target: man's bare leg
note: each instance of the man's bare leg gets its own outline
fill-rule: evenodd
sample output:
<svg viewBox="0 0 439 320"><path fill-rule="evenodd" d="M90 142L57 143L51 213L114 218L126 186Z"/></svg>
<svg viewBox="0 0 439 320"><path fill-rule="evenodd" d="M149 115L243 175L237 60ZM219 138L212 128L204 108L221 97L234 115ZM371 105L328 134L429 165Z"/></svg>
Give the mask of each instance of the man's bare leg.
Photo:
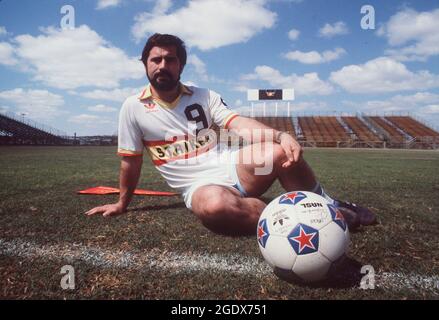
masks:
<svg viewBox="0 0 439 320"><path fill-rule="evenodd" d="M278 177L286 190L312 190L316 182L312 171L303 159L294 166L286 169L281 166L286 159L285 153L279 145L271 143L265 143L261 145L249 145L240 150L240 160L237 166L237 170L240 182L250 197L242 198L236 189L215 185L209 185L198 188L192 196L192 210L206 227L216 233L227 235L255 235L258 220L266 204L257 197L264 193ZM260 175L254 175L255 168L263 166L271 162L274 168L266 174ZM253 159L249 163L243 159ZM248 158L250 153L253 158ZM255 163L263 163L258 165Z"/></svg>
<svg viewBox="0 0 439 320"><path fill-rule="evenodd" d="M217 233L228 235L254 235L259 218L266 204L256 197L262 195L277 178L286 191L300 190L307 191L313 191L319 185L312 170L303 158L292 166L285 168L281 165L286 161L286 156L280 145L267 142L262 145L249 145L240 150L240 158L236 168L240 182L249 197L243 199L237 190L223 186L211 185L201 187L195 191L192 197L192 210L207 228ZM357 215L358 208L342 209L343 216L350 214ZM255 174L255 168L272 167L272 169L261 175ZM364 217L368 218L369 213L363 212L357 220ZM351 220L350 227L360 222ZM244 161L244 159L252 159L252 161ZM373 223L366 221L365 225Z"/></svg>
<svg viewBox="0 0 439 320"><path fill-rule="evenodd" d="M251 196L257 197L264 193L271 185L277 177L281 184L286 191L302 190L316 192L324 197L338 208L345 218L351 230L355 229L361 225L372 225L377 223L375 214L368 209L351 203L333 199L326 194L321 187L312 170L303 158L301 157L299 161L291 166L286 168L281 165L287 160L285 153L280 145L267 142L260 144L255 144L244 147L240 152L240 161L237 166L237 170L240 182L246 192ZM264 167L273 168L263 175L256 174L256 169L262 167L261 162ZM248 159L253 159L249 163Z"/></svg>
<svg viewBox="0 0 439 320"><path fill-rule="evenodd" d="M192 210L196 216L200 219L204 226L216 233L233 236L248 235L255 235L257 224L259 217L266 205L264 202L256 198L242 198L237 190L223 186L213 185L207 185L199 188L195 191L192 197Z"/></svg>
<svg viewBox="0 0 439 320"><path fill-rule="evenodd" d="M255 196L259 196L265 192L277 178L285 190L290 191L297 190L312 191L318 183L312 170L301 156L300 161L287 168L281 166L287 159L285 153L280 145L267 142L260 144L253 144L245 147L240 150L240 159L237 165L237 171L240 182L248 195ZM259 175L254 173L256 168L261 168L264 166L271 169L265 174Z"/></svg>
<svg viewBox="0 0 439 320"><path fill-rule="evenodd" d="M240 182L250 197L242 198L237 190L221 186L211 185L201 187L195 191L192 197L192 210L205 226L216 233L231 235L251 235L255 234L259 217L266 205L263 201L257 198L271 186L275 179L279 178L282 185L286 190L312 190L316 183L315 177L310 168L303 159L294 166L286 169L281 166L286 159L285 153L279 145L271 143L265 143L261 145L249 145L240 150L240 160L237 166L237 170ZM254 175L255 168L263 166L271 162L274 168L266 174L260 175ZM244 161L244 159L252 159L252 161ZM250 152L252 158L248 157ZM258 165L255 163L263 163Z"/></svg>

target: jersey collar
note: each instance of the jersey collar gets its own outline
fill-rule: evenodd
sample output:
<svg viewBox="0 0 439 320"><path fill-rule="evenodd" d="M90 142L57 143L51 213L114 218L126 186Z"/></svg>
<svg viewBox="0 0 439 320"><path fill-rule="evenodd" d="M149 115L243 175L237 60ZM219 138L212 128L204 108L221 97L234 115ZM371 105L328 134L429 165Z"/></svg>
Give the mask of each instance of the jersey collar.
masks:
<svg viewBox="0 0 439 320"><path fill-rule="evenodd" d="M139 95L139 100L143 100L147 99L152 98L158 102L162 105L169 107L175 107L179 100L182 95L192 95L193 91L191 90L186 86L181 83L180 84L180 93L179 95L174 102L170 103L168 103L156 98L153 98L150 84L142 91L140 97Z"/></svg>

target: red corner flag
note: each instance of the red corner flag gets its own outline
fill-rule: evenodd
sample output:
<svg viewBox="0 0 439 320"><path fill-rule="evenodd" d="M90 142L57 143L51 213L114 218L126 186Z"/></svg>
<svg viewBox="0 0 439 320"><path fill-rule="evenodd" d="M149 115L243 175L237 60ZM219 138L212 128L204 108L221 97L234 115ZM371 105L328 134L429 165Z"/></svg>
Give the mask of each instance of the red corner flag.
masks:
<svg viewBox="0 0 439 320"><path fill-rule="evenodd" d="M101 186L97 187L90 188L83 190L79 191L76 193L83 194L103 195L112 194L117 194L121 191L117 188ZM171 192L157 191L141 189L135 189L134 194L138 195L159 196L171 196L178 195L178 193Z"/></svg>

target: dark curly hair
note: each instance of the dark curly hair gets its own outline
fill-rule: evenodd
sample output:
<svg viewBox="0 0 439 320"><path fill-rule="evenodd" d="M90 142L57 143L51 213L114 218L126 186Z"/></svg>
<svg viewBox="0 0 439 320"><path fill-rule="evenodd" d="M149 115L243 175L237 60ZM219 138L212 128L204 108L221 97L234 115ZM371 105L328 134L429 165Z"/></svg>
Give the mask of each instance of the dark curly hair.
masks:
<svg viewBox="0 0 439 320"><path fill-rule="evenodd" d="M184 42L176 36L168 34L162 34L156 33L148 39L142 52L142 56L140 60L141 60L146 67L148 57L151 49L156 46L161 46L159 47L168 46L175 46L177 51L177 56L180 62L182 70L185 65L187 60L187 54Z"/></svg>

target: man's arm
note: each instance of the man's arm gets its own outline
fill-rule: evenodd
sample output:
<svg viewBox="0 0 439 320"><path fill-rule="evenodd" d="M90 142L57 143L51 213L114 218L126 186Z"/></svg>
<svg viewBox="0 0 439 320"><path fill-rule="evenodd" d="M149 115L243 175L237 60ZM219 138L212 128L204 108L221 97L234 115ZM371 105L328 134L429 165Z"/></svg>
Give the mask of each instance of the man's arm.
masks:
<svg viewBox="0 0 439 320"><path fill-rule="evenodd" d="M143 160L143 156L124 156L121 161L120 176L120 195L119 200L117 203L96 207L90 210L85 213L87 215L101 214L105 217L118 215L125 212L131 200L139 179Z"/></svg>
<svg viewBox="0 0 439 320"><path fill-rule="evenodd" d="M231 131L242 137L247 141L254 143L272 141L279 143L283 148L288 159L289 160L281 165L286 168L299 161L303 151L299 143L288 133L279 131L264 124L256 120L246 117L238 116L231 121L228 127Z"/></svg>

